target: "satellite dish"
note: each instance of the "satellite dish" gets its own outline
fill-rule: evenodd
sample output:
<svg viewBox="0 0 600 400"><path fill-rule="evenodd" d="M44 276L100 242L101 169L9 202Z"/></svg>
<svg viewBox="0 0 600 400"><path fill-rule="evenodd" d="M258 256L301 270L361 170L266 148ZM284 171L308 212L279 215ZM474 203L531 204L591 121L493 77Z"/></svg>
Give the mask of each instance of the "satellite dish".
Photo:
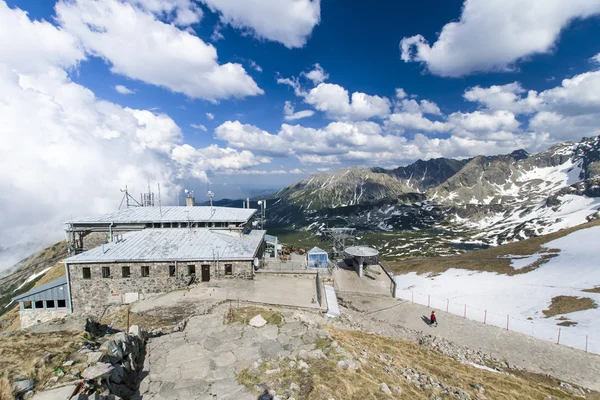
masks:
<svg viewBox="0 0 600 400"><path fill-rule="evenodd" d="M184 193L187 193L185 194L189 193L188 189L184 189Z"/></svg>
<svg viewBox="0 0 600 400"><path fill-rule="evenodd" d="M263 204L262 203L262 200L260 200L256 203L259 205Z"/></svg>

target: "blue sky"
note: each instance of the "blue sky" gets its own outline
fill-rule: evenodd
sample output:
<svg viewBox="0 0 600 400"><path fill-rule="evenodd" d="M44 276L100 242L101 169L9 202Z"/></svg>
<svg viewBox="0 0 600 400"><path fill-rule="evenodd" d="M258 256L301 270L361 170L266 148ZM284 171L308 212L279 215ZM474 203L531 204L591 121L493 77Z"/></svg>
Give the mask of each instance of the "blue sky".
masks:
<svg viewBox="0 0 600 400"><path fill-rule="evenodd" d="M317 0L65 0L54 1L0 0L0 117L3 139L0 151L0 190L0 207L16 211L0 218L5 227L20 223L24 232L35 226L53 232L66 217L114 210L120 200L120 189L128 185L134 194L160 182L164 203L175 204L184 187L203 193L208 181L218 197L242 197L254 189L279 188L314 173L354 166L380 166L391 168L421 159L507 153L519 147L535 153L559 142L598 134L600 119L600 0L460 0L408 2L380 2ZM18 244L28 240L0 234L0 239ZM43 208L35 202L43 192Z"/></svg>

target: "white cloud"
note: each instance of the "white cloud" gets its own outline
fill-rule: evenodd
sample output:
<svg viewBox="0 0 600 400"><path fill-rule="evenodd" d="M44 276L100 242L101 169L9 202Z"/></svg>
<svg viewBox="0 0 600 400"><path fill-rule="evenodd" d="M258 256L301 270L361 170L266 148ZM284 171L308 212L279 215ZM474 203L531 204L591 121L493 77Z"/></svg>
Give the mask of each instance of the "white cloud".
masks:
<svg viewBox="0 0 600 400"><path fill-rule="evenodd" d="M294 77L290 78L284 78L278 75L277 80L276 80L278 84L283 84L289 86L294 89L294 94L299 97L305 97L308 93L302 89L302 88L299 82L299 79Z"/></svg>
<svg viewBox="0 0 600 400"><path fill-rule="evenodd" d="M224 170L215 173L218 175L296 175L306 173L302 170L297 168L287 171L282 169L278 170L256 170L252 169L242 170Z"/></svg>
<svg viewBox="0 0 600 400"><path fill-rule="evenodd" d="M402 60L406 62L420 62L426 65L428 70L435 75L457 77L477 72L492 71L504 71L512 69L514 63L528 56L551 52L562 30L575 19L589 17L600 13L600 0L571 0L566 2L562 0L466 0L459 21L446 24L442 29L436 42L431 46L421 34L403 38L400 44Z"/></svg>
<svg viewBox="0 0 600 400"><path fill-rule="evenodd" d="M304 110L296 112L294 112L294 107L290 101L286 101L284 105L284 119L288 121L295 120L307 117L314 115L314 111L310 110Z"/></svg>
<svg viewBox="0 0 600 400"><path fill-rule="evenodd" d="M207 118L210 120L214 120L215 117L213 113L206 113Z"/></svg>
<svg viewBox="0 0 600 400"><path fill-rule="evenodd" d="M364 120L375 117L383 118L389 114L391 103L386 97L373 96L358 92L352 94L351 101L347 90L337 84L321 83L310 91L304 101L317 109L324 112L331 118L345 120Z"/></svg>
<svg viewBox="0 0 600 400"><path fill-rule="evenodd" d="M185 94L193 98L201 98L213 101L234 97L240 98L264 93L246 72L240 64L218 64L216 49L195 36L174 26L160 21L151 13L127 3L116 0L99 0L91 2L83 0L59 1L56 6L57 19L64 31L68 32L80 40L87 53L100 57L110 64L112 72Z"/></svg>
<svg viewBox="0 0 600 400"><path fill-rule="evenodd" d="M320 22L320 0L246 0L241 2L237 0L200 0L214 12L219 13L221 23L228 24L233 27L252 34L257 37L281 43L289 48L303 47L315 26Z"/></svg>
<svg viewBox="0 0 600 400"><path fill-rule="evenodd" d="M526 92L518 81L504 85L495 85L485 88L478 86L468 89L464 94L464 98L469 101L478 102L493 110L508 110L517 113L529 113L535 110L541 102L535 91L531 91L527 92L527 97L520 96Z"/></svg>
<svg viewBox="0 0 600 400"><path fill-rule="evenodd" d="M132 94L136 92L132 90L123 85L117 85L113 88L119 93L125 95Z"/></svg>
<svg viewBox="0 0 600 400"><path fill-rule="evenodd" d="M255 62L256 61L250 60L249 61L250 65L252 68L258 72L262 72L263 71L262 67Z"/></svg>
<svg viewBox="0 0 600 400"><path fill-rule="evenodd" d="M399 112L390 115L387 124L390 126L397 127L403 129L410 129L423 132L445 132L450 130L451 126L444 122L437 121L433 121L425 117L421 113Z"/></svg>
<svg viewBox="0 0 600 400"><path fill-rule="evenodd" d="M190 126L193 128L198 129L203 131L207 131L207 129L204 125L200 124L191 124Z"/></svg>
<svg viewBox="0 0 600 400"><path fill-rule="evenodd" d="M600 64L600 53L590 58L590 61L596 64Z"/></svg>
<svg viewBox="0 0 600 400"><path fill-rule="evenodd" d="M320 65L321 64L318 63L314 64L314 69L308 72L309 73L303 72L302 71L301 75L310 80L315 86L323 82L329 78L329 76L325 71Z"/></svg>
<svg viewBox="0 0 600 400"><path fill-rule="evenodd" d="M202 19L203 13L200 7L198 7L192 0L129 0L129 2L134 4L145 10L154 14L161 18L180 26L188 26L197 23Z"/></svg>
<svg viewBox="0 0 600 400"><path fill-rule="evenodd" d="M470 113L464 113L458 112L451 114L448 118L448 124L452 126L454 134L464 137L477 138L490 138L491 135L497 140L508 140L512 139L512 131L516 131L519 127L519 123L512 112L503 110L504 111L496 111L492 113L477 111Z"/></svg>
<svg viewBox="0 0 600 400"><path fill-rule="evenodd" d="M395 97L398 99L404 99L406 96L407 98L407 93L405 92L403 88L396 88L395 91Z"/></svg>
<svg viewBox="0 0 600 400"><path fill-rule="evenodd" d="M8 266L19 258L63 237L63 221L74 217L113 211L118 207L121 194L119 190L128 184L132 193L144 190L148 181L161 184L163 200L167 204L174 199L179 180L192 177L207 179L209 174L224 169L245 168L269 162L268 158L255 156L251 153L213 145L203 149L195 149L183 143L182 131L169 116L147 110L131 109L97 98L91 90L71 81L65 69L75 66L84 57L72 35L47 22L30 20L21 10L7 8L4 2L0 2L0 32L7 26L20 46L5 45L8 39L0 33L0 105L0 124L2 128L2 144L0 148L0 209L12 211L0 214L0 226L11 228L0 230L0 239L3 249L0 260L0 268Z"/></svg>

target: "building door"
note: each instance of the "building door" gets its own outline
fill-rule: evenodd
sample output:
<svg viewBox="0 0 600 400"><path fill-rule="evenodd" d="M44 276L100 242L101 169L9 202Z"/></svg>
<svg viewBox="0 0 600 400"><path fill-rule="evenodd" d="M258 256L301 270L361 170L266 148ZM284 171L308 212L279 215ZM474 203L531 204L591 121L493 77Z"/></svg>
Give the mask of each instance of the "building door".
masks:
<svg viewBox="0 0 600 400"><path fill-rule="evenodd" d="M201 268L202 273L201 278L202 282L209 282L210 280L210 265L202 265Z"/></svg>

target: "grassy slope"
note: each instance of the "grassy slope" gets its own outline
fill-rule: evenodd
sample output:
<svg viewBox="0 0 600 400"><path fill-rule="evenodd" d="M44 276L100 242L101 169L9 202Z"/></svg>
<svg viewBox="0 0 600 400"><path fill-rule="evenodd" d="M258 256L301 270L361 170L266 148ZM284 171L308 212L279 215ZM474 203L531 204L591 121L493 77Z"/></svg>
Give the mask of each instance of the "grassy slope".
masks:
<svg viewBox="0 0 600 400"><path fill-rule="evenodd" d="M489 399L571 399L576 397L557 389L560 382L548 377L534 374L523 374L519 376L490 372L460 363L435 351L424 348L414 343L365 333L360 331L346 331L328 327L331 337L343 348L361 357L362 351L366 352L366 363L355 371L339 368L334 361L322 359L307 359L310 368L307 373L289 366L289 360L272 361L260 368L262 372L259 376L249 374L247 369L238 374L238 380L252 390L255 384L264 383L279 393L285 393L292 382L300 386L300 390L294 397L298 399L320 399L324 398L347 399L390 399L381 392L380 383L385 382L389 387L398 386L401 390L401 395L396 392L390 398L421 399L436 398L436 389L424 391L406 382L401 369L411 368L427 374L437 381L468 392L472 399L477 398L473 385L478 384L485 388L485 396ZM281 372L277 374L266 374L265 370L279 367ZM587 399L600 399L597 393L590 393ZM383 355L388 357L383 359L377 356Z"/></svg>
<svg viewBox="0 0 600 400"><path fill-rule="evenodd" d="M544 244L565 236L575 231L595 226L600 226L600 219L571 228L564 229L554 233L500 246L447 257L437 257L389 261L384 264L397 274L413 272L420 274L427 273L440 273L452 268L471 270L496 272L506 274L527 273L540 264L527 267L516 271L510 266L511 262L509 258L499 258L508 255L530 255L540 252L552 252L552 249L547 249ZM540 261L544 262L554 255L544 256Z"/></svg>

